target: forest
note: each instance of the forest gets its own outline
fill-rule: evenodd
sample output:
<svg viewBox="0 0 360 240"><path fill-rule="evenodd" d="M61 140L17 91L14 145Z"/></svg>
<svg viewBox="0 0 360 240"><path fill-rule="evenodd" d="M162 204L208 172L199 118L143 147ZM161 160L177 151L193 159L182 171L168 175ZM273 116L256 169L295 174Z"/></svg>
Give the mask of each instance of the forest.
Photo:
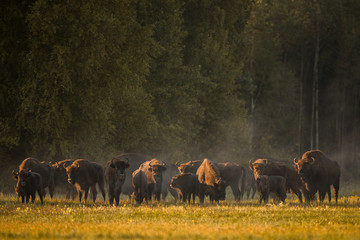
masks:
<svg viewBox="0 0 360 240"><path fill-rule="evenodd" d="M291 160L312 149L320 149L329 157L339 162L343 176L360 178L360 0L178 0L62 0L6 0L1 2L0 81L0 170L9 172L9 167L16 166L26 157L31 156L43 161L57 161L69 158L84 158L103 163L124 152L137 152L171 162L196 160L206 157L218 162L232 161L246 164L251 159L262 156Z"/></svg>

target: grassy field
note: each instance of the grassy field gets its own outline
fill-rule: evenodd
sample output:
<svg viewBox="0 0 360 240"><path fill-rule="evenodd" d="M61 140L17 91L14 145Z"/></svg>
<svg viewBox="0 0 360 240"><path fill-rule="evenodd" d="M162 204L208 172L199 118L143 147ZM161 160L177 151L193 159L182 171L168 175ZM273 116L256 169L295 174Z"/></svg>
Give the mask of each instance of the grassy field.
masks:
<svg viewBox="0 0 360 240"><path fill-rule="evenodd" d="M15 238L28 239L52 239L56 238L69 239L104 239L108 238L129 239L266 239L360 239L360 197L356 196L341 197L338 205L332 204L300 204L294 199L283 205L268 204L264 205L259 205L257 200L243 201L239 203L228 201L218 204L190 205L173 202L175 201L145 204L138 206L133 205L127 200L122 200L120 207L108 206L105 201L90 202L85 205L77 202L56 199L52 200L46 199L44 206L40 205L38 201L34 204L23 204L12 195L0 195L0 239L11 239Z"/></svg>

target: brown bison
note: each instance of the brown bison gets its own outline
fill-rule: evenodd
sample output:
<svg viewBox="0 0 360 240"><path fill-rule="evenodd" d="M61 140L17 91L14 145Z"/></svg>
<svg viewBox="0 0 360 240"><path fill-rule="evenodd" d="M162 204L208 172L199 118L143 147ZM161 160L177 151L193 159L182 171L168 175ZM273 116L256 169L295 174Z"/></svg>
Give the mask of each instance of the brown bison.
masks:
<svg viewBox="0 0 360 240"><path fill-rule="evenodd" d="M30 202L29 201L30 195L31 197L31 202L34 203L36 193L37 191L40 198L41 204L43 204L42 182L42 178L40 174L30 171L32 170L22 169L18 174L18 181L16 186L16 190L17 194L21 197L22 201L23 204L26 197L26 203Z"/></svg>
<svg viewBox="0 0 360 240"><path fill-rule="evenodd" d="M112 160L108 162L105 168L105 181L108 187L108 191L109 203L112 206L115 198L115 204L119 206L119 202L121 190L123 184L125 180L126 173L125 172L126 168L130 166L127 159L125 161L120 158L113 158Z"/></svg>
<svg viewBox="0 0 360 240"><path fill-rule="evenodd" d="M41 189L42 187L42 192L45 197L45 188L49 188L49 193L51 198L53 197L54 189L54 170L51 164L47 162L41 162L34 158L31 157L27 158L20 164L18 173L15 173L13 170L13 175L16 180L19 172L23 170L31 170L31 172L40 174L40 175L42 179L42 184Z"/></svg>
<svg viewBox="0 0 360 240"><path fill-rule="evenodd" d="M209 160L208 159L204 159L204 160L198 169L196 173L198 177L199 185L199 195L200 203L203 203L205 195L209 195L211 203L214 199L217 203L220 200L225 200L225 184L220 175L220 171L216 165Z"/></svg>
<svg viewBox="0 0 360 240"><path fill-rule="evenodd" d="M150 161L144 162L144 163L140 165L140 169L145 173L147 177L148 195L148 199L150 200L152 199L152 195L154 195L155 200L160 201L160 196L162 192L162 188L163 172L166 168L166 166L164 162L160 163L157 159L153 159Z"/></svg>
<svg viewBox="0 0 360 240"><path fill-rule="evenodd" d="M146 175L143 170L138 169L134 171L132 175L132 186L134 190L134 191L131 196L131 199L136 201L137 204L141 204L145 198L146 202L148 198L147 187L147 179Z"/></svg>
<svg viewBox="0 0 360 240"><path fill-rule="evenodd" d="M180 173L176 165L171 163L166 163L165 161L166 169L163 171L162 176L162 195L162 199L165 200L169 191L171 194L175 199L176 201L178 198L178 191L171 187L170 185L172 177Z"/></svg>
<svg viewBox="0 0 360 240"><path fill-rule="evenodd" d="M323 201L327 192L329 201L331 201L331 193L330 188L332 184L335 194L336 204L338 200L338 195L340 180L340 168L337 162L333 161L326 157L322 151L318 150L312 150L304 153L302 157L299 161L294 160L294 167L304 184L309 195L309 199L314 199L316 192L319 192L319 201Z"/></svg>
<svg viewBox="0 0 360 240"><path fill-rule="evenodd" d="M286 180L286 189L296 194L300 202L302 202L302 197L301 188L305 192L303 185L297 173L292 166L288 163L283 161L271 159L258 159L253 162L250 159L249 164L249 168L253 171L255 180L256 180L259 175L278 176L283 176ZM308 201L307 197L305 201ZM306 193L305 196L306 198Z"/></svg>
<svg viewBox="0 0 360 240"><path fill-rule="evenodd" d="M86 202L88 194L90 188L93 195L93 201L95 202L97 195L96 187L96 183L97 183L102 193L104 199L105 201L104 178L104 174L102 166L94 162L90 162L86 160L82 159L77 159L79 160L74 161L71 165L66 168L66 170L68 177L68 182L72 184L76 187L78 191L79 201L81 202L82 197L84 193L84 202Z"/></svg>
<svg viewBox="0 0 360 240"><path fill-rule="evenodd" d="M149 160L148 158L140 154L134 153L125 153L123 154L118 156L115 158L124 161L128 161L129 166L125 171L125 180L122 186L121 193L127 195L131 200L131 196L134 190L132 186L132 173L139 168L141 164Z"/></svg>
<svg viewBox="0 0 360 240"><path fill-rule="evenodd" d="M193 160L195 161L190 161L186 163L180 164L178 167L178 171L179 169L180 174L185 173L191 173L196 174L197 171L201 164L202 164L203 160Z"/></svg>
<svg viewBox="0 0 360 240"><path fill-rule="evenodd" d="M241 192L245 190L244 189L245 179L245 172L244 167L238 164L229 162L225 162L227 163L218 163L215 165L219 168L220 174L221 179L225 182L225 187L230 186L234 195L236 201L239 201L241 197ZM239 183L241 179L241 183L242 181L241 191L239 189Z"/></svg>
<svg viewBox="0 0 360 240"><path fill-rule="evenodd" d="M256 180L256 186L260 196L260 200L259 201L261 205L263 199L265 204L266 202L267 204L270 193L274 193L284 204L286 197L286 180L284 177L280 176L275 176L259 175Z"/></svg>
<svg viewBox="0 0 360 240"><path fill-rule="evenodd" d="M68 181L68 177L66 171L66 167L70 166L75 160L73 159L64 159L66 160L59 161L52 165L54 169L54 182L56 187L60 187L64 189L66 195L66 199L70 199L70 198L74 200L75 196L76 196L77 192L76 188L71 184Z"/></svg>
<svg viewBox="0 0 360 240"><path fill-rule="evenodd" d="M193 202L194 204L195 202L195 197L198 193L199 186L199 182L197 177L198 176L192 173L182 173L184 174L177 175L172 178L171 183L171 187L175 189L179 192L180 199L182 199L184 203L187 199L189 204L190 204L191 196L192 194Z"/></svg>
<svg viewBox="0 0 360 240"><path fill-rule="evenodd" d="M256 191L256 186L253 172L248 168L244 168L245 172L245 178L243 184L242 182L243 188L243 189L241 192L241 194L242 198L245 193L246 193L247 199L249 199L251 194L251 198L253 199L255 195ZM252 195L251 192L251 190L252 191Z"/></svg>

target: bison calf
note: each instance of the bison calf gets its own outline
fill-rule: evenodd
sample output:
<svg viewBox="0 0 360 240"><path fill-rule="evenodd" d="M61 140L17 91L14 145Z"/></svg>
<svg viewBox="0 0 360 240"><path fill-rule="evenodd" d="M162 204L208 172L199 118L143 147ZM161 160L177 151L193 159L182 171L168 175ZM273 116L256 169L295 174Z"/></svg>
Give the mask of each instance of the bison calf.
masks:
<svg viewBox="0 0 360 240"><path fill-rule="evenodd" d="M38 192L40 198L41 204L43 204L42 189L42 180L40 174L33 172L30 171L32 170L22 170L18 173L17 177L18 181L15 189L18 196L22 197L22 202L23 204L26 197L26 203L30 202L29 201L30 195L31 197L31 202L34 203L35 199L36 192Z"/></svg>
<svg viewBox="0 0 360 240"><path fill-rule="evenodd" d="M286 196L286 181L284 177L280 176L275 176L259 175L257 179L256 178L256 183L257 189L260 195L260 205L263 199L266 204L268 200L270 193L274 193L282 202L285 202Z"/></svg>
<svg viewBox="0 0 360 240"><path fill-rule="evenodd" d="M137 204L141 204L142 203L144 198L145 198L147 202L147 198L148 200L147 189L147 177L143 170L138 169L134 171L132 175L132 184L134 191L131 196L132 199L136 201Z"/></svg>
<svg viewBox="0 0 360 240"><path fill-rule="evenodd" d="M191 195L193 196L193 203L195 203L195 196L198 194L199 182L196 175L192 173L182 173L184 174L177 175L172 178L170 186L178 191L179 193L180 199L181 197L184 203L187 199L190 205Z"/></svg>

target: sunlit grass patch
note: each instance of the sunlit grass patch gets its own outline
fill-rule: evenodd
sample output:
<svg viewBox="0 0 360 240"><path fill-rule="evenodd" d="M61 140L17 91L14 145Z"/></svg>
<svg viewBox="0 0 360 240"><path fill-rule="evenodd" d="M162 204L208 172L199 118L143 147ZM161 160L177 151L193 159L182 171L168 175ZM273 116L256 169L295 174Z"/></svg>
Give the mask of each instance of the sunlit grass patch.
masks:
<svg viewBox="0 0 360 240"><path fill-rule="evenodd" d="M355 239L360 236L360 202L358 196L341 197L338 204L328 203L299 204L296 200L291 199L284 204L275 204L259 205L258 200L227 201L216 204L211 204L207 202L203 205L198 204L190 205L171 201L134 205L128 200L121 200L119 207L109 206L107 202L101 200L82 204L75 200L71 201L60 199L46 200L44 206L37 202L33 204L23 204L14 196L1 195L0 204L0 239L16 238L49 239L54 238L83 239L96 238L107 239L114 238L147 239L235 239L243 238L252 239Z"/></svg>

